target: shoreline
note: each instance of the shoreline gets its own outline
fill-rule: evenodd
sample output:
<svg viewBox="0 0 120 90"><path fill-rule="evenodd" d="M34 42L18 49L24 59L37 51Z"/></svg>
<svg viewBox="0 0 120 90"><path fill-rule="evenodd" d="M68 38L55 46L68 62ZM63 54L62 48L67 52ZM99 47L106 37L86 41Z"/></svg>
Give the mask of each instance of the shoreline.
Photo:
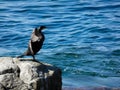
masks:
<svg viewBox="0 0 120 90"><path fill-rule="evenodd" d="M76 87L78 88L72 87L63 87L62 90L120 90L120 87L116 88L118 87L112 87L114 88L110 87L78 87L80 88Z"/></svg>

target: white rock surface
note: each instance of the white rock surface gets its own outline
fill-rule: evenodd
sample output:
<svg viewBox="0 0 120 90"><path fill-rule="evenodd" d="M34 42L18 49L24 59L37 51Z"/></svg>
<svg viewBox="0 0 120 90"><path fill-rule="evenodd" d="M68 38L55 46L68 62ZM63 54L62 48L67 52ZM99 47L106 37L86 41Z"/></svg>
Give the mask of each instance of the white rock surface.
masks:
<svg viewBox="0 0 120 90"><path fill-rule="evenodd" d="M26 59L20 58L22 59L17 58L5 57L0 57L0 90L61 90L62 88L61 70L58 68L49 64L42 63L37 61L33 61L32 59Z"/></svg>

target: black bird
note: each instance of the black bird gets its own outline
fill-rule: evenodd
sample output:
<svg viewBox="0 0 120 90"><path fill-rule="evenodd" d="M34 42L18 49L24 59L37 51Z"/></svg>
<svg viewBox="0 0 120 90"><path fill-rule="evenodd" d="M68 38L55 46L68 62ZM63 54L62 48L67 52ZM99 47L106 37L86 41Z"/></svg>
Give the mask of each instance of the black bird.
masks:
<svg viewBox="0 0 120 90"><path fill-rule="evenodd" d="M21 55L16 58L20 58L24 56L32 56L35 61L35 56L34 56L42 47L43 43L45 39L44 34L43 35L42 30L46 28L45 26L40 26L39 28L35 28L32 33L31 38L28 45L28 49L25 51L27 52L25 52Z"/></svg>

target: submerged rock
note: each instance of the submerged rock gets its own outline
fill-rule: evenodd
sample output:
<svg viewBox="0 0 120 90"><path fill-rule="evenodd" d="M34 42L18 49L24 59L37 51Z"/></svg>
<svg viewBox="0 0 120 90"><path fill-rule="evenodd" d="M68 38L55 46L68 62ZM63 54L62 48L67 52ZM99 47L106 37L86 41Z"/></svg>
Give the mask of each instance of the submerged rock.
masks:
<svg viewBox="0 0 120 90"><path fill-rule="evenodd" d="M43 63L36 61L31 60L33 59L23 59L7 57L1 57L0 60L0 90L7 90L5 89L10 90L60 90L62 89L62 85L61 70L58 68L49 64Z"/></svg>

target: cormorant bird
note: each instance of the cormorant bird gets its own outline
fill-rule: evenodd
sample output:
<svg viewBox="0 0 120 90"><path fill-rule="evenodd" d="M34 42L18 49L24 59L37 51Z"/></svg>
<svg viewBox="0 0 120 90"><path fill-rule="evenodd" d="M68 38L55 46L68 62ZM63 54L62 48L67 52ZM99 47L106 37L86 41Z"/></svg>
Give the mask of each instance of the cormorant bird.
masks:
<svg viewBox="0 0 120 90"><path fill-rule="evenodd" d="M25 51L27 52L25 52L21 55L16 58L22 58L24 56L32 56L35 61L35 56L34 55L41 49L45 38L43 32L42 34L42 30L46 28L45 26L40 26L39 28L35 28L32 33L31 38L28 45L28 49Z"/></svg>

